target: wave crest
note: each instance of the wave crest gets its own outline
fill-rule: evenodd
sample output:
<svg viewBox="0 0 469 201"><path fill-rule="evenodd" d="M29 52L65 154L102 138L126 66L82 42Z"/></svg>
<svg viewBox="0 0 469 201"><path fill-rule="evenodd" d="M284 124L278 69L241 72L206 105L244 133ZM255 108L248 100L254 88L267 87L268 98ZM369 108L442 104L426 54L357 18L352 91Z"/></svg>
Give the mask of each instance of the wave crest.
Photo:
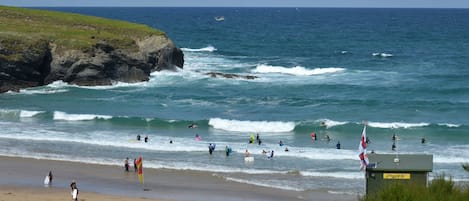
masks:
<svg viewBox="0 0 469 201"><path fill-rule="evenodd" d="M229 120L218 118L211 118L208 124L214 128L228 131L241 132L289 132L294 130L296 124L293 122L289 122L271 121L273 122L265 121L247 121L233 120Z"/></svg>
<svg viewBox="0 0 469 201"><path fill-rule="evenodd" d="M181 48L181 50L188 52L213 52L218 50L214 47L210 45L209 46L202 48L197 49L187 48Z"/></svg>
<svg viewBox="0 0 469 201"><path fill-rule="evenodd" d="M256 69L252 70L252 72L257 73L277 73L293 75L298 76L303 76L318 75L323 74L340 72L346 70L343 68L338 68L334 67L326 68L320 68L308 69L301 66L297 66L292 68L288 68L280 66L276 66L266 65L262 64L257 66Z"/></svg>
<svg viewBox="0 0 469 201"><path fill-rule="evenodd" d="M106 119L104 120L110 119L113 117L111 116L103 115L85 114L68 114L64 112L55 111L53 117L54 120L76 121L81 121L99 119Z"/></svg>

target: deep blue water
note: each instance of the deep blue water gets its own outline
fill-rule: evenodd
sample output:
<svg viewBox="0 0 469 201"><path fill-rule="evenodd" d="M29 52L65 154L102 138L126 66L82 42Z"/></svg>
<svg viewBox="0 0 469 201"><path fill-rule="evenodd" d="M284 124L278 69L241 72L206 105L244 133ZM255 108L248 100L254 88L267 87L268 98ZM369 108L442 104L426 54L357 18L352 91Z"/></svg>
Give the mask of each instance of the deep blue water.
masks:
<svg viewBox="0 0 469 201"><path fill-rule="evenodd" d="M140 23L165 31L178 47L183 48L186 64L180 72L155 72L148 83L129 84L120 83L110 87L77 87L62 83L0 95L0 124L4 129L0 133L0 154L90 162L97 160L107 164L120 164L123 158L144 155L149 167L213 171L228 179L261 185L299 190L312 190L320 186L334 191L347 192L361 192L363 188L363 172L359 172L358 147L363 121L368 121L367 133L372 141L368 148L380 153L391 153L391 136L396 133L401 137L397 147L400 153L426 153L434 155L434 175L444 173L451 175L458 181L467 182L469 177L461 168L461 163L469 162L469 38L469 9L386 9L290 8L47 8L53 10L79 13ZM211 78L203 73L220 72L259 76L254 80ZM264 141L262 146L247 144L250 133L259 133ZM252 164L246 164L241 160L245 149L249 149L257 160ZM137 133L150 136L151 142L146 144L130 141ZM309 135L313 131L318 133L321 140L326 134L332 138L331 142L320 140L312 142ZM210 141L218 144L216 155L208 157L207 146ZM275 160L269 160L260 153L263 149L276 151ZM221 151L227 145L232 146L235 154L227 159ZM286 153L276 143L282 139L291 151ZM187 125L195 121L200 128L190 130ZM193 137L197 133L203 137L203 141L194 141ZM340 139L343 149L336 150L335 145ZM225 21L215 21L215 16L224 16ZM427 138L428 144L419 144L422 137Z"/></svg>

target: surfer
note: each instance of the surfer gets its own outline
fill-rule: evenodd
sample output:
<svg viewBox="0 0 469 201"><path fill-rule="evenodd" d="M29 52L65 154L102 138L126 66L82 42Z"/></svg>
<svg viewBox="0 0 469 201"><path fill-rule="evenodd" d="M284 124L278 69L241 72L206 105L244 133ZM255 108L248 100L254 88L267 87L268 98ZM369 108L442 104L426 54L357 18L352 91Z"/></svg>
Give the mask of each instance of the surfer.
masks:
<svg viewBox="0 0 469 201"><path fill-rule="evenodd" d="M279 142L279 146L283 146L284 144L281 139Z"/></svg>
<svg viewBox="0 0 469 201"><path fill-rule="evenodd" d="M125 171L128 172L129 172L129 160L128 162L129 158L127 157L124 162Z"/></svg>
<svg viewBox="0 0 469 201"><path fill-rule="evenodd" d="M331 140L329 136L329 135L326 134L325 136L325 140L328 142Z"/></svg>
<svg viewBox="0 0 469 201"><path fill-rule="evenodd" d="M171 140L168 142L171 144L174 142Z"/></svg>
<svg viewBox="0 0 469 201"><path fill-rule="evenodd" d="M189 125L188 128L198 128L197 124L193 123Z"/></svg>
<svg viewBox="0 0 469 201"><path fill-rule="evenodd" d="M341 145L339 140L336 145L336 149L341 149Z"/></svg>
<svg viewBox="0 0 469 201"><path fill-rule="evenodd" d="M249 142L250 144L254 143L254 138L255 140L254 134L251 134Z"/></svg>
<svg viewBox="0 0 469 201"><path fill-rule="evenodd" d="M72 200L77 201L78 201L78 190L75 180L73 180L70 186L71 188L71 190Z"/></svg>
<svg viewBox="0 0 469 201"><path fill-rule="evenodd" d="M396 150L396 146L394 142L393 141L392 147L392 151L395 151Z"/></svg>
<svg viewBox="0 0 469 201"><path fill-rule="evenodd" d="M371 142L367 136L365 142L366 144L370 144Z"/></svg>
<svg viewBox="0 0 469 201"><path fill-rule="evenodd" d="M136 159L134 157L134 171L137 172L138 170Z"/></svg>
<svg viewBox="0 0 469 201"><path fill-rule="evenodd" d="M147 143L149 139L147 135L146 137L145 135L144 142Z"/></svg>
<svg viewBox="0 0 469 201"><path fill-rule="evenodd" d="M195 140L198 141L200 141L202 139L200 135L198 134L195 135Z"/></svg>
<svg viewBox="0 0 469 201"><path fill-rule="evenodd" d="M141 140L141 137L139 133L136 138L138 142L139 141Z"/></svg>
<svg viewBox="0 0 469 201"><path fill-rule="evenodd" d="M52 173L53 172L49 171L48 175L46 175L44 182L45 185L47 186L51 184L53 176L52 177Z"/></svg>
<svg viewBox="0 0 469 201"><path fill-rule="evenodd" d="M421 144L425 144L426 142L426 140L423 136L421 139Z"/></svg>
<svg viewBox="0 0 469 201"><path fill-rule="evenodd" d="M266 152L263 148L262 153L263 154L267 154L267 150Z"/></svg>
<svg viewBox="0 0 469 201"><path fill-rule="evenodd" d="M258 132L257 134L256 139L258 141L260 141L260 137Z"/></svg>
<svg viewBox="0 0 469 201"><path fill-rule="evenodd" d="M393 134L392 139L394 141L396 141L397 137L396 138L396 134Z"/></svg>
<svg viewBox="0 0 469 201"><path fill-rule="evenodd" d="M286 147L284 151L287 152L289 151L288 147Z"/></svg>
<svg viewBox="0 0 469 201"><path fill-rule="evenodd" d="M271 150L270 155L268 158L271 159L274 157L274 150Z"/></svg>
<svg viewBox="0 0 469 201"><path fill-rule="evenodd" d="M215 146L217 146L213 143L210 143L208 149L209 147L209 153L211 156L214 150L215 150Z"/></svg>
<svg viewBox="0 0 469 201"><path fill-rule="evenodd" d="M225 148L226 156L229 156L230 155L232 151L231 147L228 146L228 144Z"/></svg>
<svg viewBox="0 0 469 201"><path fill-rule="evenodd" d="M317 140L316 134L313 132L311 133L311 137L313 141Z"/></svg>
<svg viewBox="0 0 469 201"><path fill-rule="evenodd" d="M245 152L245 157L250 157L250 154L247 148Z"/></svg>
<svg viewBox="0 0 469 201"><path fill-rule="evenodd" d="M321 127L326 127L327 126L325 122L323 121L321 121L320 124Z"/></svg>

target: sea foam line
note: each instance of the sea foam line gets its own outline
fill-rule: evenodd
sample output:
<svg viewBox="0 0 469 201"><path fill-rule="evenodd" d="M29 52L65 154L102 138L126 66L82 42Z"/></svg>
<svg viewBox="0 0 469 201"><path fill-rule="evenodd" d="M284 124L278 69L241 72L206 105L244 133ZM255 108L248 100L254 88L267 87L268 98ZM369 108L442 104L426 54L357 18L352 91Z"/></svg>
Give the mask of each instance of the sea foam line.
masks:
<svg viewBox="0 0 469 201"><path fill-rule="evenodd" d="M428 123L408 123L394 122L390 123L372 122L368 122L368 124L367 125L371 127L382 128L404 128L419 127L423 127L431 125Z"/></svg>
<svg viewBox="0 0 469 201"><path fill-rule="evenodd" d="M216 129L219 129L227 131L242 132L274 132L272 133L279 132L289 132L293 131L296 125L294 122L266 121L250 121L230 120L218 118L211 118L209 121L209 125Z"/></svg>
<svg viewBox="0 0 469 201"><path fill-rule="evenodd" d="M218 50L214 47L210 45L209 46L202 48L197 49L187 48L181 48L181 50L189 52L213 52Z"/></svg>
<svg viewBox="0 0 469 201"><path fill-rule="evenodd" d="M105 119L105 120L113 118L111 117L113 116L103 115L85 114L68 114L64 112L56 111L54 111L53 119L56 120L75 121L93 120L96 119Z"/></svg>
<svg viewBox="0 0 469 201"><path fill-rule="evenodd" d="M328 67L330 68L321 68L307 69L301 66L291 67L293 68L288 68L280 66L274 66L262 64L256 67L252 72L257 73L277 73L293 75L298 76L304 76L317 75L331 73L341 72L345 70L344 68Z"/></svg>

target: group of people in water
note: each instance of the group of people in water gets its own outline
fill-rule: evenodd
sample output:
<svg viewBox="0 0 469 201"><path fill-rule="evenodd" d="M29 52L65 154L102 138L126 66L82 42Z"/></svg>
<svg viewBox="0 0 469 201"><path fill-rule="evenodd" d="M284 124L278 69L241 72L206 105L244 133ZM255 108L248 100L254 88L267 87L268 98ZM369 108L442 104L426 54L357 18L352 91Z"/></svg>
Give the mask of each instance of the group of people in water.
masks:
<svg viewBox="0 0 469 201"><path fill-rule="evenodd" d="M137 142L138 141L141 141L141 137L139 133L136 137ZM145 136L144 141L146 144L149 140L148 136Z"/></svg>

